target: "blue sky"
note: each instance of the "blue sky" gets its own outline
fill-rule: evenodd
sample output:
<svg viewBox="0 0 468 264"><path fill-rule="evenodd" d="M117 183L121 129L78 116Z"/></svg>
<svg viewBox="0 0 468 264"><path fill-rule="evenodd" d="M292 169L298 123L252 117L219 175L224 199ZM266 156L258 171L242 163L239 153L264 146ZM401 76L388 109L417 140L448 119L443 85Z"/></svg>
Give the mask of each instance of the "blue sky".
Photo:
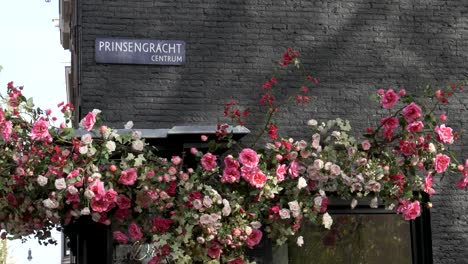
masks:
<svg viewBox="0 0 468 264"><path fill-rule="evenodd" d="M25 89L23 93L27 97L33 97L36 105L44 109L54 108L58 102L66 100L65 76L64 67L70 63L70 56L68 51L64 51L60 44L60 37L59 30L51 20L59 17L58 6L58 0L51 0L50 4L42 0L0 0L0 65L4 68L0 73L0 93L5 94L8 81L13 81L17 85L24 85ZM18 264L34 263L39 264L60 264L60 246L40 246L32 239L24 245L19 241L9 241L9 253L16 258ZM33 259L31 262L27 261L27 251L31 247Z"/></svg>

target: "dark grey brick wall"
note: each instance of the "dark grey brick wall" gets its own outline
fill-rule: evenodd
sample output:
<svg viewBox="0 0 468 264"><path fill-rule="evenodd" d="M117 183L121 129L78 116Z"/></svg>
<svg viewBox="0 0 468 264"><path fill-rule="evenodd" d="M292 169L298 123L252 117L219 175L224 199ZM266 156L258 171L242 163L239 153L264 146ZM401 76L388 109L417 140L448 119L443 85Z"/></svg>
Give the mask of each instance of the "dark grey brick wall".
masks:
<svg viewBox="0 0 468 264"><path fill-rule="evenodd" d="M193 124L214 124L219 120L225 101L236 99L254 111L258 109L259 91L264 81L269 78L273 68L272 60L278 60L285 49L290 46L299 50L304 63L322 82L313 92L317 97L309 108L289 107L279 121L283 131L295 136L305 135L304 123L311 118L322 120L340 116L351 120L355 127L360 129L376 123L380 118L380 110L372 106L368 96L381 87L405 88L416 93L421 90L417 87L431 82L439 85L463 79L467 72L468 46L468 0L322 0L318 1L294 0L177 0L82 0L82 67L81 100L82 114L96 108L102 109L106 115L106 120L118 128L128 120L133 120L137 128L168 128L174 125ZM468 263L468 210L467 193L453 188L458 176L446 177L438 187L445 191L433 197L434 207L432 211L434 263ZM184 40L186 44L186 66L103 65L96 64L94 58L94 41L96 37L115 37ZM454 100L453 107L449 109L449 124L459 129L468 129L467 107L468 97L465 95ZM255 115L246 126L254 130L262 124L262 115ZM458 148L468 157L468 136L461 138ZM292 91L285 89L285 95Z"/></svg>

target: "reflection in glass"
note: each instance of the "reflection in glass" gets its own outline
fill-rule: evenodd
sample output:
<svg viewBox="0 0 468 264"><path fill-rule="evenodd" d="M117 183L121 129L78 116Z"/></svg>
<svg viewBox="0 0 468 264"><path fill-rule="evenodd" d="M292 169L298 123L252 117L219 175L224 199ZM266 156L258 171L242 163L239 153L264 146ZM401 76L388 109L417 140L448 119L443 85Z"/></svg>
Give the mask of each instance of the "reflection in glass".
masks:
<svg viewBox="0 0 468 264"><path fill-rule="evenodd" d="M312 263L317 264L325 263L348 264L391 264L395 263L404 264L412 262L410 227L409 222L402 219L401 215L391 214L348 214L338 215L332 215L334 221L330 230L327 230L320 226L309 225L305 225L301 228L301 232L297 236L303 235L304 241L304 245L300 249L295 243L295 241L291 241L288 248L288 253L289 263L296 264Z"/></svg>

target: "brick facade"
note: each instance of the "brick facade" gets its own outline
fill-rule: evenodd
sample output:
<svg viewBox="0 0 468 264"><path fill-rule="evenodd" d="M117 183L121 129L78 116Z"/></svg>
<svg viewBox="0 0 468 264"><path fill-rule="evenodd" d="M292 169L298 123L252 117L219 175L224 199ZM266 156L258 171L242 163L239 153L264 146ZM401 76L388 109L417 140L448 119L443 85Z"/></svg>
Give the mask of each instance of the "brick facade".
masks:
<svg viewBox="0 0 468 264"><path fill-rule="evenodd" d="M368 96L381 87L405 88L412 92L422 92L420 86L430 82L439 85L463 79L468 70L468 2L464 0L390 0L386 1L366 0L243 0L239 1L225 0L82 0L77 3L77 21L75 31L75 59L81 65L78 75L80 116L97 107L104 111L106 122L120 129L127 120L133 120L136 128L169 128L175 125L202 124L216 124L222 114L224 104L233 98L253 111L258 110L259 90L266 79L270 77L274 66L272 60L278 60L285 49L291 46L300 51L303 62L322 83L311 91L316 98L304 111L299 107L289 107L278 121L283 131L296 137L307 136L304 124L311 118L323 120L339 117L350 119L357 130L377 123L383 111L372 104ZM459 176L449 176L436 187L445 191L433 197L432 222L434 263L467 263L468 247L468 194L453 187ZM94 40L99 37L111 37L180 40L186 41L186 64L182 66L114 65L96 64L94 57ZM468 98L467 94L456 98L448 111L449 119L448 124L457 129L468 129L467 106ZM245 126L254 131L262 125L263 115L254 115ZM456 147L468 157L468 137L464 134ZM285 81L284 96L291 92L292 83Z"/></svg>

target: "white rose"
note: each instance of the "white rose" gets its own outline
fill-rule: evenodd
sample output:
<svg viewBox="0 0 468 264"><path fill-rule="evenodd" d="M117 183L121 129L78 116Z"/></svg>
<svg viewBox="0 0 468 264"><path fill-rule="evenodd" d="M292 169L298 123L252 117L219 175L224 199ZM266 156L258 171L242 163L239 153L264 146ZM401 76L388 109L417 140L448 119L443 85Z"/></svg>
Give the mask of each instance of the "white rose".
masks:
<svg viewBox="0 0 468 264"><path fill-rule="evenodd" d="M70 194L73 195L77 193L78 193L78 192L77 188L72 185L67 188L67 189Z"/></svg>
<svg viewBox="0 0 468 264"><path fill-rule="evenodd" d="M116 143L113 141L107 141L106 143L106 147L109 152L111 152L115 151L116 147Z"/></svg>
<svg viewBox="0 0 468 264"><path fill-rule="evenodd" d="M229 216L231 212L231 208L229 203L230 202L225 199L223 199L222 202L224 206L222 210L223 217L224 216Z"/></svg>
<svg viewBox="0 0 468 264"><path fill-rule="evenodd" d="M89 215L90 213L90 209L87 207L86 207L82 209L80 213L82 215Z"/></svg>
<svg viewBox="0 0 468 264"><path fill-rule="evenodd" d="M45 186L47 184L48 180L48 178L41 175L39 175L37 179L38 184L41 186Z"/></svg>
<svg viewBox="0 0 468 264"><path fill-rule="evenodd" d="M43 204L46 208L53 209L58 208L59 204L56 200L52 200L49 198L45 200L43 200Z"/></svg>
<svg viewBox="0 0 468 264"><path fill-rule="evenodd" d="M316 196L314 199L314 206L320 208L321 208L322 203L322 199L323 200L321 196Z"/></svg>
<svg viewBox="0 0 468 264"><path fill-rule="evenodd" d="M312 119L310 120L309 120L307 124L310 126L317 126L318 124L318 122L316 120Z"/></svg>
<svg viewBox="0 0 468 264"><path fill-rule="evenodd" d="M434 144L433 143L429 143L428 149L430 153L435 153L436 152L436 148Z"/></svg>
<svg viewBox="0 0 468 264"><path fill-rule="evenodd" d="M326 229L330 229L332 224L333 224L333 220L331 216L327 213L326 212L323 216L322 221L322 223Z"/></svg>
<svg viewBox="0 0 468 264"><path fill-rule="evenodd" d="M262 225L261 222L257 221L254 221L249 224L255 229L260 229Z"/></svg>
<svg viewBox="0 0 468 264"><path fill-rule="evenodd" d="M324 166L324 169L328 171L330 170L332 163L330 162L326 162Z"/></svg>
<svg viewBox="0 0 468 264"><path fill-rule="evenodd" d="M81 137L81 141L86 145L88 145L92 143L93 139L92 140L92 135L88 133L89 134L86 134Z"/></svg>
<svg viewBox="0 0 468 264"><path fill-rule="evenodd" d="M252 228L250 226L246 226L244 232L245 230L245 233L248 237L252 232Z"/></svg>
<svg viewBox="0 0 468 264"><path fill-rule="evenodd" d="M80 154L84 154L83 155L87 153L88 151L88 146L84 145L86 146L81 146L79 149Z"/></svg>
<svg viewBox="0 0 468 264"><path fill-rule="evenodd" d="M203 204L206 208L210 208L211 207L213 202L212 199L206 196L203 198Z"/></svg>
<svg viewBox="0 0 468 264"><path fill-rule="evenodd" d="M304 243L303 236L300 236L298 237L296 242L299 247L303 247L302 246Z"/></svg>
<svg viewBox="0 0 468 264"><path fill-rule="evenodd" d="M279 212L279 214L282 220L283 219L289 219L290 217L290 211L287 209L281 209Z"/></svg>
<svg viewBox="0 0 468 264"><path fill-rule="evenodd" d="M93 156L96 152L96 149L94 147L90 147L92 148L89 148L87 155L89 157Z"/></svg>
<svg viewBox="0 0 468 264"><path fill-rule="evenodd" d="M125 129L132 129L133 125L134 125L132 121L128 121L124 126Z"/></svg>
<svg viewBox="0 0 468 264"><path fill-rule="evenodd" d="M353 199L351 203L351 209L353 209L357 206L358 202L356 199Z"/></svg>
<svg viewBox="0 0 468 264"><path fill-rule="evenodd" d="M93 179L100 178L103 176L99 173L93 173L91 176Z"/></svg>
<svg viewBox="0 0 468 264"><path fill-rule="evenodd" d="M298 217L300 214L300 207L297 201L291 201L293 202L289 202L288 205L293 215L293 217Z"/></svg>
<svg viewBox="0 0 468 264"><path fill-rule="evenodd" d="M307 187L307 183L305 179L302 177L301 176L298 180L297 188L300 189Z"/></svg>
<svg viewBox="0 0 468 264"><path fill-rule="evenodd" d="M202 237L197 237L197 242L200 244L204 244L205 243L205 239Z"/></svg>
<svg viewBox="0 0 468 264"><path fill-rule="evenodd" d="M333 131L331 135L336 138L337 138L338 140L341 135L341 133L337 131Z"/></svg>
<svg viewBox="0 0 468 264"><path fill-rule="evenodd" d="M378 199L379 198L375 197L371 200L370 205L370 207L373 208L378 208Z"/></svg>
<svg viewBox="0 0 468 264"><path fill-rule="evenodd" d="M87 199L91 199L95 196L94 192L88 189L84 192L85 197L89 198Z"/></svg>
<svg viewBox="0 0 468 264"><path fill-rule="evenodd" d="M93 109L92 112L94 115L95 116L103 111L100 110L98 109Z"/></svg>
<svg viewBox="0 0 468 264"><path fill-rule="evenodd" d="M132 138L136 139L140 139L142 135L141 131L133 131L132 134Z"/></svg>
<svg viewBox="0 0 468 264"><path fill-rule="evenodd" d="M57 190L61 190L66 188L66 183L64 178L59 178L61 179L56 179L55 182L55 186Z"/></svg>
<svg viewBox="0 0 468 264"><path fill-rule="evenodd" d="M135 140L137 141L133 141L132 144L132 149L134 149L136 151L142 151L144 147L144 145L143 141L139 140Z"/></svg>
<svg viewBox="0 0 468 264"><path fill-rule="evenodd" d="M323 168L324 166L324 162L322 160L318 159L316 159L315 161L314 159L313 167L317 170L319 170Z"/></svg>

